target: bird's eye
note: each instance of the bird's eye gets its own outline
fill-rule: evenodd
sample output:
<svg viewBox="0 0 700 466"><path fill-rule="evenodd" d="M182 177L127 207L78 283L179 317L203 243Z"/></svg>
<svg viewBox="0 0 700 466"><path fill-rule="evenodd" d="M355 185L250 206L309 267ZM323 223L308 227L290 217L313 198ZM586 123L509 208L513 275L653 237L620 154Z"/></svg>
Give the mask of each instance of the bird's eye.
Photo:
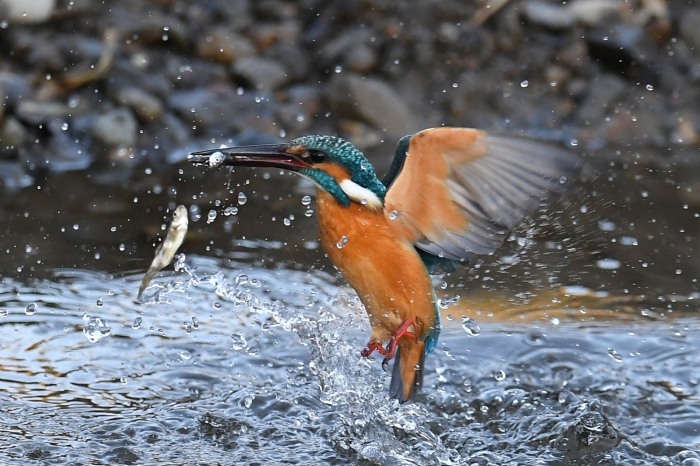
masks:
<svg viewBox="0 0 700 466"><path fill-rule="evenodd" d="M307 153L307 157L314 163L320 163L324 161L325 161L326 155L326 154L320 151L314 150L309 150Z"/></svg>

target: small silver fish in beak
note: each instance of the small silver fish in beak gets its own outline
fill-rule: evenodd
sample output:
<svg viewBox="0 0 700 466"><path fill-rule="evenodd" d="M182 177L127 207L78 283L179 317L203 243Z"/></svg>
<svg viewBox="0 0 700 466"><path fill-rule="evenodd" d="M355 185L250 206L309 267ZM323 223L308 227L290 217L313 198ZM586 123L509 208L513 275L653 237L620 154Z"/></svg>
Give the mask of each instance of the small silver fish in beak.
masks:
<svg viewBox="0 0 700 466"><path fill-rule="evenodd" d="M170 264L176 252L183 242L188 228L188 213L185 205L180 205L174 210L172 222L169 227L165 238L161 244L157 247L155 256L142 281L139 290L136 300L140 302L144 291L153 277L164 268Z"/></svg>

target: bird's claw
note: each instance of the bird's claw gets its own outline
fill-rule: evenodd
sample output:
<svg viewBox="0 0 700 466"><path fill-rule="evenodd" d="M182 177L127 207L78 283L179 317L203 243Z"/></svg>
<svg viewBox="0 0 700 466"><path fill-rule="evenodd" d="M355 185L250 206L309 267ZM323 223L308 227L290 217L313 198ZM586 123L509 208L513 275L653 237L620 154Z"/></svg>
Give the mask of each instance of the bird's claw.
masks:
<svg viewBox="0 0 700 466"><path fill-rule="evenodd" d="M375 340L371 340L360 354L364 357L369 357L375 350L385 356L382 362L382 367L385 372L387 370L389 363L396 353L398 340L403 337L412 339L416 339L416 334L408 330L413 326L413 320L406 320L401 324L384 348L381 343Z"/></svg>
<svg viewBox="0 0 700 466"><path fill-rule="evenodd" d="M372 340L373 341L368 342L367 346L361 351L361 357L369 357L376 349L380 354L385 355L387 354L386 351L380 342Z"/></svg>

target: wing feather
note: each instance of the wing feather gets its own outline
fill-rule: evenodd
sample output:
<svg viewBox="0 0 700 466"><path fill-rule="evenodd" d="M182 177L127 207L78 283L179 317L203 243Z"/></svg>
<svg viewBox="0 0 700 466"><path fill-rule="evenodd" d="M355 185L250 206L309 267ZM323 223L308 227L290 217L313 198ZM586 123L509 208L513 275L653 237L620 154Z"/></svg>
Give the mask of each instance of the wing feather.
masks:
<svg viewBox="0 0 700 466"><path fill-rule="evenodd" d="M396 231L423 251L446 259L463 260L478 254L490 254L502 243L508 231L519 223L545 202L563 192L580 170L581 160L566 150L524 138L489 134L475 129L461 128L434 128L419 132L400 144L408 150L401 156L402 167L398 174L392 174L390 187L385 199L385 214L396 223Z"/></svg>

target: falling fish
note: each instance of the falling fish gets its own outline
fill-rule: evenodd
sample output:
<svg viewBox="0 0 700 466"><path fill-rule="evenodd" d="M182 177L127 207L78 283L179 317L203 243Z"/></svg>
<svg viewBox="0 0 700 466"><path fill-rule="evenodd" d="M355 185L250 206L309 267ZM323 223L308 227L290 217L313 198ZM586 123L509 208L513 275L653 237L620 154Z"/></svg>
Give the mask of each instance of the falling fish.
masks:
<svg viewBox="0 0 700 466"><path fill-rule="evenodd" d="M169 227L165 238L161 244L157 247L155 256L142 281L139 290L136 300L140 302L142 295L152 278L165 267L170 264L174 256L184 239L188 226L188 215L185 205L180 205L174 210L172 222Z"/></svg>

